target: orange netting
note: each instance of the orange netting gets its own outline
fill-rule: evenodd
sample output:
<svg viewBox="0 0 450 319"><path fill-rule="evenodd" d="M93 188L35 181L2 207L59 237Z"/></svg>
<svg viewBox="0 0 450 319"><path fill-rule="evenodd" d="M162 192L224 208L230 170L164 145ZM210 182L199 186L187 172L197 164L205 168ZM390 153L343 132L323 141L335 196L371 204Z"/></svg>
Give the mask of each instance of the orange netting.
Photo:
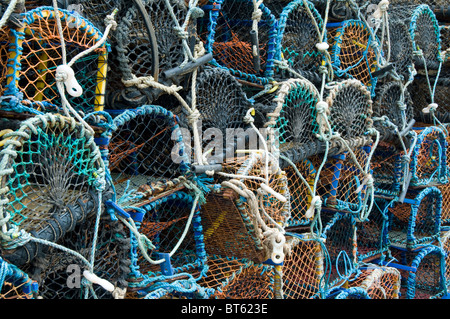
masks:
<svg viewBox="0 0 450 319"><path fill-rule="evenodd" d="M355 277L348 280L348 287L361 287L366 290L371 299L399 299L400 284L401 278L400 272L396 269L391 267L370 266L364 269Z"/></svg>
<svg viewBox="0 0 450 319"><path fill-rule="evenodd" d="M282 269L283 273L283 284L282 288L284 299L310 299L320 297L319 293L323 290L324 280L323 252L321 244L317 241L313 240L303 240L296 237L291 237L286 240L291 242L291 250L289 255L285 257Z"/></svg>
<svg viewBox="0 0 450 319"><path fill-rule="evenodd" d="M18 89L24 94L24 98L33 101L43 101L60 104L59 93L55 83L56 68L63 63L61 42L53 10L37 10L28 12L25 27L18 31L24 32L24 38L19 41L23 48L20 58L21 68L18 74L19 80L17 84ZM83 89L83 95L77 98L68 96L69 101L73 103L74 107L86 113L94 110L102 110L104 105L104 85L106 78L106 59L107 51L106 46L102 45L93 52L79 59L72 67L76 78ZM81 52L93 46L101 37L98 31L88 25L86 21L62 12L60 14L67 55L67 62Z"/></svg>
<svg viewBox="0 0 450 319"><path fill-rule="evenodd" d="M334 58L339 60L338 69L347 71L344 71L354 78L359 80L368 87L372 87L372 78L371 74L375 69L377 64L376 59L376 53L371 43L371 37L369 29L361 23L348 23L343 30L331 30L330 42L340 50L338 51L334 51L332 55L335 54ZM335 50L332 46L331 50Z"/></svg>
<svg viewBox="0 0 450 319"><path fill-rule="evenodd" d="M218 299L274 299L274 275L273 267L268 265L257 264L243 260L217 257L218 256L208 256L208 264L209 268L206 276L199 281L199 285L205 288L211 288L217 291L210 297Z"/></svg>

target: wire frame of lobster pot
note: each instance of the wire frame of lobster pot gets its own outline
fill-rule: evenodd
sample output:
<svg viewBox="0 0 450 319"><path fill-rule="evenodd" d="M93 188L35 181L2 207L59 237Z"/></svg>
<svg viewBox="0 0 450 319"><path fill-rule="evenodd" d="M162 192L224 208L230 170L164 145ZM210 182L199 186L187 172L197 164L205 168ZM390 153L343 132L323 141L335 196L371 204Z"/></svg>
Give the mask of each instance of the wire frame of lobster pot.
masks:
<svg viewBox="0 0 450 319"><path fill-rule="evenodd" d="M212 65L229 70L233 76L252 83L261 84L267 84L273 78L274 70L274 61L277 37L277 21L268 8L262 3L255 9L253 2L248 0L222 0L214 2L212 9L205 11L205 16L209 17L198 29L198 33L205 46L206 51L213 54ZM257 32L254 33L253 22L258 20L252 20L253 12L259 12L257 9L261 10L262 15L258 23Z"/></svg>
<svg viewBox="0 0 450 319"><path fill-rule="evenodd" d="M273 299L277 298L276 292L277 290L276 282L280 275L279 266L257 263L255 263L247 259L242 259L230 257L223 257L215 255L208 255L208 270L205 276L198 281L199 285L203 288L212 292L209 298L220 299Z"/></svg>
<svg viewBox="0 0 450 319"><path fill-rule="evenodd" d="M289 243L289 252L282 266L281 289L283 299L320 299L324 297L326 279L324 253L324 244L321 239L313 239L307 234L300 234L288 233L286 241Z"/></svg>
<svg viewBox="0 0 450 319"><path fill-rule="evenodd" d="M130 233L131 241L131 248L130 252L131 262L129 280L129 290L141 293L152 293L158 288L165 288L158 285L164 280L173 284L181 280L195 280L204 275L206 258L201 221L200 206L194 202L194 198L183 190L169 191L154 198L143 206L141 210L130 211L130 214L136 225L139 233L150 241L150 247L141 247L141 238L136 237L134 233Z"/></svg>
<svg viewBox="0 0 450 319"><path fill-rule="evenodd" d="M442 195L439 189L435 187L428 187L421 190L409 190L406 197L402 203L396 203L389 208L389 220L388 224L389 238L391 246L412 250L431 244L435 244L440 235L442 204Z"/></svg>
<svg viewBox="0 0 450 319"><path fill-rule="evenodd" d="M54 9L50 7L39 7L23 14L23 26L10 30L11 43L9 48L10 56L7 67L5 95L17 98L9 101L5 100L2 108L20 112L32 109L43 112L61 112L62 101L57 86L55 77L57 68L64 63L63 58L62 44L57 26L57 20ZM79 58L71 67L73 69L75 78L82 89L82 94L66 95L68 101L74 109L85 114L95 111L102 111L104 107L105 89L107 69L107 59L109 46L105 41L99 48ZM82 52L92 47L104 36L92 23L80 16L60 8L58 12L61 22L67 62Z"/></svg>
<svg viewBox="0 0 450 319"><path fill-rule="evenodd" d="M0 299L9 299L7 300L16 299L34 299L34 295L37 291L38 287L37 283L32 281L29 275L16 266L0 258L0 268L2 271L2 277L0 283Z"/></svg>
<svg viewBox="0 0 450 319"><path fill-rule="evenodd" d="M320 69L324 62L324 57L323 53L319 51L315 44L322 42L326 42L326 32L323 40L320 34L323 29L323 19L311 1L295 0L284 6L278 18L278 31L276 51L276 61L285 61L292 70L315 83L320 82L322 77ZM289 78L294 76L280 67L277 69L277 76L284 78Z"/></svg>
<svg viewBox="0 0 450 319"><path fill-rule="evenodd" d="M48 113L34 117L23 122L18 130L11 133L1 152L1 177L3 188L1 213L6 222L1 229L5 240L2 241L2 255L4 259L19 266L29 263L49 246L32 241L22 240L27 236L56 243L77 225L84 222L87 217L97 213L99 206L99 198L103 192L102 186L105 182L105 171L99 150L94 141L94 137L79 123L72 119L56 114Z"/></svg>
<svg viewBox="0 0 450 319"><path fill-rule="evenodd" d="M201 207L202 221L204 232L205 249L208 253L224 257L248 259L257 263L263 262L271 258L271 251L268 247L268 242L262 232L272 228L285 227L290 217L290 196L284 171L277 169L275 162L269 160L269 183L266 185L274 191L261 193L261 178L265 179L265 162L262 156L253 154L242 162L228 163L224 171L231 174L255 177L260 179L243 178L239 180L243 184L241 189L252 192L257 200L252 200L253 196L247 197L223 182L217 191L212 191L206 195L206 203ZM261 219L257 217L260 213Z"/></svg>
<svg viewBox="0 0 450 319"><path fill-rule="evenodd" d="M377 82L377 78L372 75L379 67L377 63L377 53L378 39L372 37L369 27L361 20L346 20L336 24L328 24L329 29L328 33L331 33L329 37L331 62L334 69L335 76L339 78L351 78L359 80L364 85L368 88L372 96L376 93L374 92Z"/></svg>
<svg viewBox="0 0 450 319"><path fill-rule="evenodd" d="M440 127L434 126L428 126L430 127L416 128L417 136L417 140L411 153L410 164L410 186L428 186L444 184L448 182L447 151L448 146L445 133Z"/></svg>
<svg viewBox="0 0 450 319"><path fill-rule="evenodd" d="M447 293L445 274L445 252L439 246L429 245L416 252L405 251L401 250L392 250L392 256L397 260L387 265L396 268L400 271L401 276L400 299L439 299Z"/></svg>
<svg viewBox="0 0 450 319"><path fill-rule="evenodd" d="M138 205L148 198L166 190L179 186L181 182L179 178L187 175L190 165L190 158L185 150L182 133L176 116L171 112L160 106L145 105L135 109L126 110L113 119L113 127L106 142L108 155L106 162L109 166L112 181L114 185L118 200L123 197L128 205Z"/></svg>
<svg viewBox="0 0 450 319"><path fill-rule="evenodd" d="M329 293L329 299L399 299L400 295L401 274L396 268L392 267L381 266L373 264L368 264L359 268L359 272L349 278L344 288L332 289Z"/></svg>

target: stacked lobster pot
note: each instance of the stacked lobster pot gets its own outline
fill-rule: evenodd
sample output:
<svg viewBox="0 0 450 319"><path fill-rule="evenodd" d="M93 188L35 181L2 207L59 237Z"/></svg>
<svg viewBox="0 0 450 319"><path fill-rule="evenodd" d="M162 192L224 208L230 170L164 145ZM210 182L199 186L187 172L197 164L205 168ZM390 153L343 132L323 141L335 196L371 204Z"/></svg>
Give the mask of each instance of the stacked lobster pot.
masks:
<svg viewBox="0 0 450 319"><path fill-rule="evenodd" d="M448 266L450 227L448 148L450 121L447 89L450 77L449 19L446 4L435 0L367 0L345 1L296 0L14 0L0 2L0 213L0 299L395 299L448 298Z"/></svg>

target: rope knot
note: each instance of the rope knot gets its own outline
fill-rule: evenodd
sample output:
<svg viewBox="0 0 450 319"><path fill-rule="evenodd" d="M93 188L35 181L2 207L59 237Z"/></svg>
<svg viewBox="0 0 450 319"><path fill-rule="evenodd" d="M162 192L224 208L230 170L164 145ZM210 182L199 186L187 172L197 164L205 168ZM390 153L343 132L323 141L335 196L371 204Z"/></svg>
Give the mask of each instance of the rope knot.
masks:
<svg viewBox="0 0 450 319"><path fill-rule="evenodd" d="M326 114L328 110L328 106L327 102L323 101L319 101L316 105L316 109L319 114Z"/></svg>
<svg viewBox="0 0 450 319"><path fill-rule="evenodd" d="M431 112L433 112L438 108L438 104L436 103L430 103L427 107L423 108L422 111L423 113L427 114Z"/></svg>
<svg viewBox="0 0 450 319"><path fill-rule="evenodd" d="M257 8L259 9L254 10L252 14L252 20L255 20L259 22L261 20L262 14L263 14L261 9Z"/></svg>
<svg viewBox="0 0 450 319"><path fill-rule="evenodd" d="M111 25L111 30L116 30L118 24L117 23L114 17L118 10L119 9L114 9L114 10L109 16L108 14L104 20L104 22L106 26Z"/></svg>
<svg viewBox="0 0 450 319"><path fill-rule="evenodd" d="M78 97L82 95L83 91L82 87L80 86L75 77L75 74L73 70L70 66L63 64L64 65L60 65L56 68L55 79L58 83L64 83L64 87L65 86L67 91L70 95L74 97Z"/></svg>
<svg viewBox="0 0 450 319"><path fill-rule="evenodd" d="M196 109L195 109L187 116L188 122L191 125L197 122L201 116L201 113Z"/></svg>

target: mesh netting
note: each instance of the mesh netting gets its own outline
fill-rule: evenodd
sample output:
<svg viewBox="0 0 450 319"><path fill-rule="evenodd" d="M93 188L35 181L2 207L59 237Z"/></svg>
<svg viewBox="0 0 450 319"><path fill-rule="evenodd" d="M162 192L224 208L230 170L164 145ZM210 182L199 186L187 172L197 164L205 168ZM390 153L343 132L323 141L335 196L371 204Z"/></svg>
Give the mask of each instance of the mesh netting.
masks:
<svg viewBox="0 0 450 319"><path fill-rule="evenodd" d="M287 166L285 169L291 201L290 200L291 212L291 217L288 221L289 226L293 226L308 225L312 221L313 217L308 214L308 208L310 207L312 199L310 189L313 185L317 174L316 169L311 161L305 159L305 160L295 163L295 168L291 166ZM296 170L298 170L305 181L299 176ZM304 184L306 180L307 185Z"/></svg>
<svg viewBox="0 0 450 319"><path fill-rule="evenodd" d="M274 129L276 135L278 140L280 152L285 153L291 149L298 149L303 144L311 143L316 140L316 135L319 131L319 125L316 120L317 112L315 108L319 98L319 94L316 88L309 81L297 79L284 82L281 86L278 94L274 100L277 104L276 108L268 115L268 119Z"/></svg>
<svg viewBox="0 0 450 319"><path fill-rule="evenodd" d="M214 2L221 8L209 11L209 20L199 33L207 51L213 54L213 62L220 67L228 69L234 76L257 83L267 83L273 74L273 68L277 30L275 17L271 14L270 10L261 3L258 8L254 8L253 1L245 1L226 0ZM257 41L252 40L251 30L253 22L252 17L253 13L257 9L261 9L262 15L257 24ZM254 59L253 48L254 45L259 52Z"/></svg>
<svg viewBox="0 0 450 319"><path fill-rule="evenodd" d="M196 82L195 95L190 95L191 100L195 98L195 105L200 115L197 126L202 135L199 138L205 153L210 149L214 150L207 157L209 162L214 160L218 163L222 162L227 158L234 158L236 148L258 148L259 139L249 123L245 122L244 118L252 106L245 93L241 84L231 75L229 71L218 68L204 69L198 76ZM181 125L192 133L190 119L191 114L188 114L184 108L179 115ZM265 115L255 107L254 124L257 128L261 128L265 120Z"/></svg>
<svg viewBox="0 0 450 319"><path fill-rule="evenodd" d="M373 118L386 116L393 124L397 126L398 130L402 131L414 117L412 103L412 99L408 91L403 89L402 85L398 82L387 82L377 86L376 91L376 95L373 102ZM374 126L381 131L383 131L383 124L375 120Z"/></svg>
<svg viewBox="0 0 450 319"><path fill-rule="evenodd" d="M30 299L34 298L33 293L36 289L35 285L29 277L29 275L24 272L14 265L7 262L0 257L0 269L1 273L0 282L0 299Z"/></svg>
<svg viewBox="0 0 450 319"><path fill-rule="evenodd" d="M367 186L363 183L366 176L364 172L360 169L365 167L369 158L370 147L358 148L353 152L356 158L356 162L350 154L346 153L329 157L326 162L320 174L320 178L317 187L317 191L322 198L324 207L350 213L358 214L366 209L367 200L370 196Z"/></svg>
<svg viewBox="0 0 450 319"><path fill-rule="evenodd" d="M2 149L2 183L5 187L2 196L6 203L2 210L3 214L10 214L9 222L1 228L8 237L14 238L21 234L16 233L19 229L23 232L30 233L39 238L54 242L91 214L96 212L98 206L97 193L98 184L104 176L99 150L93 142L93 137L79 124L72 119L67 118L57 115L49 115L32 118L23 124L15 134L14 138L6 142L8 146ZM29 241L26 245L17 244L13 241L2 242L3 248L19 248L8 251L8 258L18 265L31 261L38 253L38 244ZM3 253L6 259L6 249ZM11 157L12 151L16 155Z"/></svg>
<svg viewBox="0 0 450 319"><path fill-rule="evenodd" d="M7 65L8 61L9 41L9 32L8 28L4 27L5 28L0 29L0 44L1 42L0 49L0 80L1 78L0 85L0 93L3 97L3 95L7 87L7 81L6 74L8 69Z"/></svg>
<svg viewBox="0 0 450 319"><path fill-rule="evenodd" d="M438 188L434 187L427 187L420 192L409 190L403 203L395 203L392 207L388 208L389 214L389 239L392 245L397 247L413 249L419 247L429 244L433 244L439 238L440 230L442 203L442 195Z"/></svg>
<svg viewBox="0 0 450 319"><path fill-rule="evenodd" d="M348 214L339 213L332 213L323 209L321 215L323 226L323 231L322 235L325 240L327 252L329 259L329 272L328 276L329 287L331 287L352 274L355 270L354 265L356 261L357 245L357 241L355 229L356 225L356 221L354 217Z"/></svg>
<svg viewBox="0 0 450 319"><path fill-rule="evenodd" d="M429 69L437 69L441 61L440 52L440 35L438 22L432 10L425 4L419 5L400 5L390 6L389 11L389 16L392 21L401 21L401 23L406 24L409 29L410 37L412 41L412 45L414 66L417 68L424 68L425 66Z"/></svg>
<svg viewBox="0 0 450 319"><path fill-rule="evenodd" d="M205 233L204 237L206 249L209 253L229 257L247 258L256 262L261 262L269 258L271 253L268 247L270 240L263 233L277 228L277 224L284 227L290 217L290 203L285 172L273 167L274 163L270 160L269 164L268 187L285 198L285 201L280 200L278 196L269 192L263 192L260 188L262 183L260 178L265 179L265 162L262 156L250 156L243 162L227 163L225 171L229 173L239 181L234 184L227 180L223 181L221 191L208 194L206 204L202 206L202 222ZM242 194L241 191L253 193L255 197L250 196L246 193ZM234 185L240 186L235 189Z"/></svg>
<svg viewBox="0 0 450 319"><path fill-rule="evenodd" d="M348 287L360 287L367 291L368 296L372 299L398 299L400 290L401 275L398 270L392 267L382 267L375 265L368 265L367 267L361 268L361 272L348 280Z"/></svg>
<svg viewBox="0 0 450 319"><path fill-rule="evenodd" d="M285 60L291 69L309 79L317 79L319 76L319 69L322 64L323 58L323 54L317 49L316 44L326 40L321 38L316 25L321 33L324 25L321 15L317 11L312 3L308 1L298 0L291 2L285 6L279 16L278 28L279 32L277 44L277 60L281 60L281 56ZM284 72L280 69L282 77ZM304 7L308 6L309 11Z"/></svg>
<svg viewBox="0 0 450 319"><path fill-rule="evenodd" d="M403 267L399 269L401 276L401 282L400 295L402 299L432 299L441 296L445 291L445 255L443 250L436 246L431 245L426 247L418 252L410 252L399 250L392 250L392 255L400 264L411 268L402 269Z"/></svg>
<svg viewBox="0 0 450 319"><path fill-rule="evenodd" d="M441 240L442 246L442 250L444 251L445 255L445 277L447 288L447 290L450 283L450 243L449 239L450 233L448 230L442 232L440 240Z"/></svg>
<svg viewBox="0 0 450 319"><path fill-rule="evenodd" d="M207 288L213 289L214 293L211 297L217 299L272 299L275 297L274 286L275 271L273 266L253 263L243 259L229 258L210 255L208 258L208 270L206 274L199 282L200 286Z"/></svg>
<svg viewBox="0 0 450 319"><path fill-rule="evenodd" d="M387 213L386 209L390 203L387 199L375 198L373 207L370 212L369 219L356 225L357 229L356 228L357 245L358 249L357 256L359 262L368 262L385 255L389 250L389 246L387 230Z"/></svg>
<svg viewBox="0 0 450 319"><path fill-rule="evenodd" d="M132 272L129 286L131 290L141 290L152 291L152 285L161 280L169 279L169 281L178 279L172 275L190 275L197 278L204 269L206 255L202 238L202 231L199 205L194 208L193 197L182 191L172 191L153 199L142 207L146 212L135 215L134 219L140 233L146 236L152 243L151 250L147 251L148 256L144 255L140 247L139 240L131 234L132 251L131 249ZM162 262L166 259L160 254L169 254L170 266Z"/></svg>
<svg viewBox="0 0 450 319"><path fill-rule="evenodd" d="M388 143L380 142L373 154L371 162L372 172L375 182L375 193L380 195L395 196L402 190L403 183L405 182L404 167L402 160L403 153L396 147Z"/></svg>
<svg viewBox="0 0 450 319"><path fill-rule="evenodd" d="M337 133L344 139L348 141L353 140L362 139L360 146L369 144L370 139L366 135L372 127L373 123L372 116L372 101L368 90L360 81L353 79L349 79L338 83L337 85L333 87L326 98L326 101L329 107L328 118L333 133ZM321 129L326 131L326 128Z"/></svg>
<svg viewBox="0 0 450 319"><path fill-rule="evenodd" d="M92 216L61 239L58 243L68 249L75 251L88 260L92 259L92 252L94 252L93 272L99 277L108 281L117 288L126 289L130 263L129 259L130 245L128 234L124 231L123 226L119 221L112 221L110 215L104 214L100 219L98 230L96 232L96 217ZM78 257L66 251L52 247L43 255L37 258L28 266L23 269L39 284L39 296L45 299L86 299L86 290L90 289L86 282L82 279L82 272L86 267ZM96 299L113 299L113 294L97 284L92 286ZM90 298L95 297L91 293Z"/></svg>
<svg viewBox="0 0 450 319"><path fill-rule="evenodd" d="M387 58L389 53L389 61L394 67L397 74L402 77L403 82L410 80L413 76L413 46L409 31L409 25L402 19L399 20L394 17L390 19L389 22L389 43L387 40L383 45L383 50ZM388 14L391 12L388 9Z"/></svg>
<svg viewBox="0 0 450 319"><path fill-rule="evenodd" d="M146 105L136 109L126 111L114 119L114 128L111 135L108 147L109 157L109 167L116 191L119 197L133 190L145 193L144 198L149 196L165 183L169 183L181 176L186 174L189 166L189 157L185 154L183 141L176 117L169 111L159 106ZM142 197L138 196L134 201L141 201Z"/></svg>
<svg viewBox="0 0 450 319"><path fill-rule="evenodd" d="M372 77L372 73L377 69L377 53L374 47L374 41L368 28L364 22L360 20L346 20L334 33L334 37L329 40L332 44L331 51L331 60L337 77L350 77L360 81L369 88L371 94L374 94L374 90L376 86L376 78Z"/></svg>
<svg viewBox="0 0 450 319"><path fill-rule="evenodd" d="M297 236L292 236L287 239L291 246L289 255L285 259L282 269L282 284L283 299L314 299L321 298L325 283L324 278L324 255L323 248L318 240L314 240L302 239Z"/></svg>
<svg viewBox="0 0 450 319"><path fill-rule="evenodd" d="M433 184L437 185L442 184L447 182L447 159L446 152L448 147L445 135L442 129L438 127L430 126L431 127L419 128L417 130L418 137L414 148L411 154L410 170L411 174L410 186L424 186Z"/></svg>
<svg viewBox="0 0 450 319"><path fill-rule="evenodd" d="M47 102L57 106L62 104L58 91L55 78L56 68L63 64L61 43L53 8L47 7L40 7L24 14L24 24L23 28L11 30L14 40L19 46L13 45L11 49L15 53L8 64L10 69L7 76L8 89L4 94L16 96L22 92L23 99L33 102ZM102 110L104 106L104 100L107 62L107 47L105 43L99 48L77 60L72 66L77 80L84 93L79 97L68 96L68 101L77 110L87 113ZM65 10L59 10L67 55L67 62L80 53L96 44L103 35L90 22ZM42 107L43 103L39 103L37 107ZM49 111L53 111L50 107Z"/></svg>
<svg viewBox="0 0 450 319"><path fill-rule="evenodd" d="M417 121L429 124L436 124L435 118L442 123L446 123L450 122L450 98L448 93L448 89L450 82L450 77L440 77L436 79L436 77L429 77L431 87L434 91L433 95L431 95L429 85L427 80L425 77L417 76L411 85L410 90L413 101L414 114ZM430 113L425 113L421 110L428 107L431 103L435 103L439 106L433 111L434 116Z"/></svg>

